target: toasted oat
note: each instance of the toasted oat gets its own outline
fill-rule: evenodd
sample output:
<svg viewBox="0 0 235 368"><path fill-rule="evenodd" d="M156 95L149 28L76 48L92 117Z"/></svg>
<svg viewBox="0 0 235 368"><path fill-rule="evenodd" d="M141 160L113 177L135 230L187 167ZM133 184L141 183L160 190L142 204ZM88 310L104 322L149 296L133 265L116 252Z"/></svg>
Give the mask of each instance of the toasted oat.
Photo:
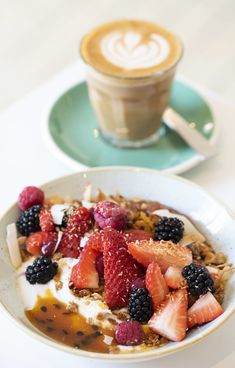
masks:
<svg viewBox="0 0 235 368"><path fill-rule="evenodd" d="M25 244L27 237L25 236L22 236L18 237L17 241L18 239L18 242L19 246L23 246Z"/></svg>
<svg viewBox="0 0 235 368"><path fill-rule="evenodd" d="M103 300L102 295L99 295L101 294L94 292L96 293L91 294L91 298L95 300L102 300L102 298Z"/></svg>
<svg viewBox="0 0 235 368"><path fill-rule="evenodd" d="M63 282L61 280L57 280L55 283L55 287L57 291L62 289L63 287Z"/></svg>
<svg viewBox="0 0 235 368"><path fill-rule="evenodd" d="M67 310L72 313L77 313L78 311L78 305L74 302L69 302L67 306L66 305L66 310Z"/></svg>
<svg viewBox="0 0 235 368"><path fill-rule="evenodd" d="M152 333L151 332L145 337L144 344L149 347L159 346L161 342L160 337L158 334Z"/></svg>
<svg viewBox="0 0 235 368"><path fill-rule="evenodd" d="M64 199L59 196L55 195L51 196L50 196L45 199L45 202L52 204L62 204L64 203Z"/></svg>
<svg viewBox="0 0 235 368"><path fill-rule="evenodd" d="M76 294L80 297L86 297L91 295L91 291L88 289L83 289L79 290Z"/></svg>
<svg viewBox="0 0 235 368"><path fill-rule="evenodd" d="M59 261L62 257L63 258L62 254L60 252L56 252L53 256L53 260L55 261Z"/></svg>

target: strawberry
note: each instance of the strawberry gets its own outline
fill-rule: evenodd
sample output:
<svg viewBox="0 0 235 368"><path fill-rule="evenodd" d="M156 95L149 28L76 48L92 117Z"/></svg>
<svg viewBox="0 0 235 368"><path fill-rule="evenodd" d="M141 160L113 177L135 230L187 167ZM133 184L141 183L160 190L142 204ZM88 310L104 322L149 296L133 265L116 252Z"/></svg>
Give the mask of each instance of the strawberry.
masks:
<svg viewBox="0 0 235 368"><path fill-rule="evenodd" d="M135 279L142 276L143 273L142 266L136 262L132 256L128 252L126 243L123 235L113 228L105 228L103 237L104 245L104 269L105 291L104 298L109 307L112 308L127 306L132 284Z"/></svg>
<svg viewBox="0 0 235 368"><path fill-rule="evenodd" d="M169 291L168 287L159 267L158 264L153 262L148 267L146 273L146 280L145 278L146 286L147 290L148 289L149 293L152 298L154 310L156 310L157 306L164 300Z"/></svg>
<svg viewBox="0 0 235 368"><path fill-rule="evenodd" d="M99 278L98 273L96 269L96 259L99 253L98 251L93 249L87 244L83 249L81 252L80 257L78 262L72 269L70 280L71 284L77 289L88 288L98 288L99 286Z"/></svg>
<svg viewBox="0 0 235 368"><path fill-rule="evenodd" d="M142 241L128 244L128 251L138 262L142 264L146 267L152 262L156 262L160 267L162 272L165 273L168 267L172 266L176 266L181 268L188 264L192 263L192 254L190 250L177 244L171 242L165 241L155 241L152 240L148 241Z"/></svg>
<svg viewBox="0 0 235 368"><path fill-rule="evenodd" d="M50 207L52 207L46 204L42 207L42 208L39 215L40 226L42 231L46 232L50 232L54 230L54 225L53 218L51 214Z"/></svg>
<svg viewBox="0 0 235 368"><path fill-rule="evenodd" d="M186 282L183 276L182 275L182 269L177 267L171 266L167 269L167 270L164 276L165 278L165 280L168 286L169 287L173 289L178 289L186 284Z"/></svg>
<svg viewBox="0 0 235 368"><path fill-rule="evenodd" d="M188 313L188 327L190 328L196 325L201 325L205 323L213 320L223 313L223 309L216 299L215 298L209 291L207 294L203 295L189 308Z"/></svg>
<svg viewBox="0 0 235 368"><path fill-rule="evenodd" d="M56 245L57 240L58 236L56 232L44 232L40 231L38 232L33 233L27 238L25 246L28 252L33 255L40 255L41 253L41 248L45 245L50 244L51 246Z"/></svg>
<svg viewBox="0 0 235 368"><path fill-rule="evenodd" d="M97 230L99 231L95 231L89 239L88 242L91 247L92 248L101 252L103 252L103 230Z"/></svg>
<svg viewBox="0 0 235 368"><path fill-rule="evenodd" d="M169 293L167 297L163 303L159 305L156 311L148 323L150 328L151 329L158 334L170 340L175 341L180 341L184 339L186 335L187 323L187 293L185 289L181 289Z"/></svg>
<svg viewBox="0 0 235 368"><path fill-rule="evenodd" d="M92 225L92 217L91 213L87 208L83 207L78 207L73 214L69 219L66 229L63 234L58 250L63 255L67 257L78 258L80 253L80 243L81 237L83 237L85 233L91 229Z"/></svg>
<svg viewBox="0 0 235 368"><path fill-rule="evenodd" d="M123 233L125 237L127 243L129 243L144 240L148 240L152 239L152 234L148 232L143 230L131 229L129 230L125 230Z"/></svg>

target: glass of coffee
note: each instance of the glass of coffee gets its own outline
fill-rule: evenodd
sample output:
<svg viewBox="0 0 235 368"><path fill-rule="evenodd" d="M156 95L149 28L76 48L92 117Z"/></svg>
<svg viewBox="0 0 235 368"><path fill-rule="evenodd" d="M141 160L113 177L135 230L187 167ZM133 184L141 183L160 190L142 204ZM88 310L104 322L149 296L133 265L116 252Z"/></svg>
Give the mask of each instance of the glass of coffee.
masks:
<svg viewBox="0 0 235 368"><path fill-rule="evenodd" d="M172 83L178 62L181 58L183 49L181 41L172 33L156 24L140 20L121 20L102 25L90 31L82 40L80 49L81 55L87 66L87 78L90 100L97 115L100 126L100 131L104 139L113 144L120 147L141 147L154 143L158 138L162 115L168 104Z"/></svg>

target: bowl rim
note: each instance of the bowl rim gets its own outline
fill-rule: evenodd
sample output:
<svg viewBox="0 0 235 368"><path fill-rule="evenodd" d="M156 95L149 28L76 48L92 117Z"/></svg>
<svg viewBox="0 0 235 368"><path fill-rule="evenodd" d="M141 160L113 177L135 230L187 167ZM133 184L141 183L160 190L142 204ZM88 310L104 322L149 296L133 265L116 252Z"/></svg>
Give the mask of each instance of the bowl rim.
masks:
<svg viewBox="0 0 235 368"><path fill-rule="evenodd" d="M190 341L184 340L169 347L162 351L158 348L149 350L124 354L113 354L90 352L83 350L76 349L72 347L62 344L51 339L47 336L39 333L36 329L32 330L22 321L18 321L14 316L3 304L0 299L0 311L20 329L25 333L44 344L65 352L84 358L89 358L103 360L111 362L144 361L161 357L174 353L201 341L205 337L215 331L233 315L235 311L235 302L227 312L226 309L220 317L219 321L215 322L204 331L190 339ZM87 172L110 172L115 171L138 172L148 173L159 176L168 177L169 179L176 180L190 186L201 193L219 204L226 212L231 219L235 222L235 213L230 208L214 195L205 190L200 186L184 178L174 175L156 170L139 167L125 166L106 166L104 167L90 168L77 172L61 176L47 182L40 186L42 189L48 185L55 184L63 179L67 179L75 176L79 176L87 174ZM2 219L17 205L15 201L0 217L0 224Z"/></svg>

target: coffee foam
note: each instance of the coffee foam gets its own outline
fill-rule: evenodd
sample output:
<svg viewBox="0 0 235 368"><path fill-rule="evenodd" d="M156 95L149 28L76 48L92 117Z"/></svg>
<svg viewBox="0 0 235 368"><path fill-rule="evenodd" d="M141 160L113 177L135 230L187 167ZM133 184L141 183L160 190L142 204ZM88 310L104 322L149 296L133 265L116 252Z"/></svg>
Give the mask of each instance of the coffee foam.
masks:
<svg viewBox="0 0 235 368"><path fill-rule="evenodd" d="M163 37L157 34L151 34L148 41L144 42L141 34L133 31L127 31L126 33L118 32L113 32L109 34L102 39L100 47L103 55L109 62L122 68L129 69L134 69L149 68L160 64L168 57L170 49L168 41Z"/></svg>
<svg viewBox="0 0 235 368"><path fill-rule="evenodd" d="M129 77L143 77L157 73L161 73L175 65L180 58L182 53L182 46L180 41L172 33L153 23L139 20L123 20L105 24L96 28L87 34L82 41L81 46L81 54L86 63L98 71L112 76Z"/></svg>

